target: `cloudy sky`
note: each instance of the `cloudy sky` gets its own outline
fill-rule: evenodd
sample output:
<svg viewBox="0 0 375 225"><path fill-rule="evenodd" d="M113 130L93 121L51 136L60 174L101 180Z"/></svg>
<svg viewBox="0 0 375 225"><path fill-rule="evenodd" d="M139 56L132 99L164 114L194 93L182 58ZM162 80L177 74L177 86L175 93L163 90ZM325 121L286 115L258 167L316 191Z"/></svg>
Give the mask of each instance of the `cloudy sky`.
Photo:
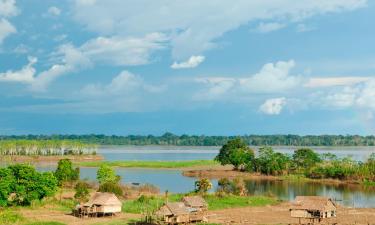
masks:
<svg viewBox="0 0 375 225"><path fill-rule="evenodd" d="M233 0L191 1L180 0L0 0L0 134L77 134L98 133L123 135L130 134L161 134L168 131L178 134L232 135L247 134L375 134L375 2L363 0Z"/></svg>

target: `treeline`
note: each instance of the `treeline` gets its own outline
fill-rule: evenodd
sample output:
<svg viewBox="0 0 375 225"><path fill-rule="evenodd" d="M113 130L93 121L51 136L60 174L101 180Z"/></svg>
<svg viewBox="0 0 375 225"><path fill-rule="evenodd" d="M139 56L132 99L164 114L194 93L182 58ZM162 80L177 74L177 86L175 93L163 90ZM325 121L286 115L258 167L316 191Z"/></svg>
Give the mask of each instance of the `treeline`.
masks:
<svg viewBox="0 0 375 225"><path fill-rule="evenodd" d="M63 139L59 140L53 139L2 139L0 142L0 155L73 155L90 154L95 153L96 148L95 144L84 143L79 140L67 140Z"/></svg>
<svg viewBox="0 0 375 225"><path fill-rule="evenodd" d="M215 159L223 165L233 165L235 169L250 172L255 172L268 175L302 175L313 179L330 178L344 180L371 182L375 182L375 154L371 154L369 158L364 162L356 161L348 157L340 159L335 154L327 153L320 155L314 151L308 148L301 148L295 151L292 155L276 152L270 147L261 147L256 156L254 150L249 147L241 139L237 138L226 143L220 150Z"/></svg>
<svg viewBox="0 0 375 225"><path fill-rule="evenodd" d="M88 144L109 145L166 145L189 146L222 146L228 141L233 139L239 137L248 145L255 146L375 146L375 136L343 135L309 135L305 136L293 135L255 135L233 136L217 136L177 135L168 132L161 136L145 135L147 136L139 135L118 136L114 135L110 136L93 134L89 135L32 135L10 136L0 136L0 140L17 140L21 139L26 140L73 140Z"/></svg>

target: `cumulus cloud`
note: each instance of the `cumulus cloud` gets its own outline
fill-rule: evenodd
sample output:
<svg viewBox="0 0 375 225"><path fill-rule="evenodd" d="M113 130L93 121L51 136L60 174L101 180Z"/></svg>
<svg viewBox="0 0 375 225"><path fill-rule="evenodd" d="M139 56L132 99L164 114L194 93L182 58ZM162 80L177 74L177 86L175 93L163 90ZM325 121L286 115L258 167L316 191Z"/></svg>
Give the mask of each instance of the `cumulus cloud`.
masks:
<svg viewBox="0 0 375 225"><path fill-rule="evenodd" d="M268 63L264 65L260 71L256 74L239 80L240 87L246 92L259 93L274 93L283 92L294 88L301 84L301 78L297 76L290 75L290 71L295 65L294 59L287 61L281 61L274 63Z"/></svg>
<svg viewBox="0 0 375 225"><path fill-rule="evenodd" d="M259 107L259 111L265 114L270 115L277 115L281 113L283 108L284 107L286 103L286 98L284 97L280 97L282 98L276 98L268 99Z"/></svg>
<svg viewBox="0 0 375 225"><path fill-rule="evenodd" d="M55 16L59 16L61 14L61 10L57 7L55 6L51 6L50 8L49 6L47 13L48 11L48 15Z"/></svg>
<svg viewBox="0 0 375 225"><path fill-rule="evenodd" d="M179 69L194 68L198 66L200 64L205 60L205 57L203 56L191 56L187 61L178 63L176 62L174 62L171 66L172 69Z"/></svg>
<svg viewBox="0 0 375 225"><path fill-rule="evenodd" d="M269 23L262 23L264 22L260 23L256 29L256 31L262 33L266 33L278 30L283 28L287 25L280 23L275 22Z"/></svg>
<svg viewBox="0 0 375 225"><path fill-rule="evenodd" d="M0 17L7 17L16 16L18 13L18 8L16 6L16 1L14 0L0 0Z"/></svg>
<svg viewBox="0 0 375 225"><path fill-rule="evenodd" d="M299 1L287 0L275 0L265 1L261 0L247 1L237 1L235 2L223 0L209 1L185 1L165 0L162 5L157 1L140 0L135 2L128 0L112 0L104 1L82 0L77 0L72 9L76 20L84 25L90 30L107 35L125 36L132 35L142 35L154 32L163 32L171 35L172 54L174 58L178 60L185 59L193 55L197 55L202 54L202 52L215 46L215 40L227 32L235 29L242 25L249 24L250 22L281 21L286 24L292 22L299 22L310 17L327 13L335 13L344 11L353 10L366 6L367 0L349 0L317 1L303 0ZM273 26L268 25L268 29Z"/></svg>
<svg viewBox="0 0 375 225"><path fill-rule="evenodd" d="M4 19L0 19L0 43L1 45L5 38L14 33L16 33L16 28L7 20L3 18Z"/></svg>
<svg viewBox="0 0 375 225"><path fill-rule="evenodd" d="M236 83L236 79L223 77L212 77L210 78L199 78L195 79L195 83L196 82L204 84L205 88L194 95L193 98L195 100L211 100L216 99L226 94L234 87Z"/></svg>
<svg viewBox="0 0 375 225"><path fill-rule="evenodd" d="M9 70L4 73L0 73L0 82L16 82L27 83L31 83L34 81L36 69L32 66L37 62L37 58L33 57L28 57L28 59L29 63L20 70L16 71Z"/></svg>

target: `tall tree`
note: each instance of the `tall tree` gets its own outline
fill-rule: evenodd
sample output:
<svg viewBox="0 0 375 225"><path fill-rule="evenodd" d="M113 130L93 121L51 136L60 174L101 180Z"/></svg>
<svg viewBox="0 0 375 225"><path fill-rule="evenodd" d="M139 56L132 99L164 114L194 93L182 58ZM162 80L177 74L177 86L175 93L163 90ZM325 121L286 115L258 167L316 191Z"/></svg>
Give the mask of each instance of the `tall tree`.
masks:
<svg viewBox="0 0 375 225"><path fill-rule="evenodd" d="M246 164L254 159L254 152L242 139L238 138L231 140L224 144L220 150L218 155L214 159L219 162L223 165L227 165L229 164L233 165L236 169L238 169L242 167Z"/></svg>

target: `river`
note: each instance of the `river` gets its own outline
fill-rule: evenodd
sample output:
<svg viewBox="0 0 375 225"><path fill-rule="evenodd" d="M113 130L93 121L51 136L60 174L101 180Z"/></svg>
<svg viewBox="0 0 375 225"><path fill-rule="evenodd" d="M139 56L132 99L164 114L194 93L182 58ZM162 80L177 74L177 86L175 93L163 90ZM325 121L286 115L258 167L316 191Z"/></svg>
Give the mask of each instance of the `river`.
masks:
<svg viewBox="0 0 375 225"><path fill-rule="evenodd" d="M247 180L246 185L249 193L256 195L271 195L283 200L292 200L298 195L313 195L328 196L337 200L339 204L354 207L375 207L375 187L364 187L357 185L309 183L304 182L257 180ZM219 147L201 147L191 146L187 147L171 146L103 146L98 151L107 161L128 160L151 161L213 159L219 151ZM168 191L174 193L182 193L192 191L194 187L195 178L182 176L181 170L165 169L116 168L116 173L121 176L121 182L126 184L137 183L144 184L149 183L159 187L161 192ZM313 147L320 154L329 152L335 154L339 157L351 157L356 160L365 161L370 154L375 152L374 147L342 147L338 148L328 147ZM96 174L97 168L81 168L81 179L96 180ZM292 154L296 147L274 147L275 151ZM49 167L38 168L41 170L52 170L55 168ZM214 191L217 186L217 180L212 180Z"/></svg>

